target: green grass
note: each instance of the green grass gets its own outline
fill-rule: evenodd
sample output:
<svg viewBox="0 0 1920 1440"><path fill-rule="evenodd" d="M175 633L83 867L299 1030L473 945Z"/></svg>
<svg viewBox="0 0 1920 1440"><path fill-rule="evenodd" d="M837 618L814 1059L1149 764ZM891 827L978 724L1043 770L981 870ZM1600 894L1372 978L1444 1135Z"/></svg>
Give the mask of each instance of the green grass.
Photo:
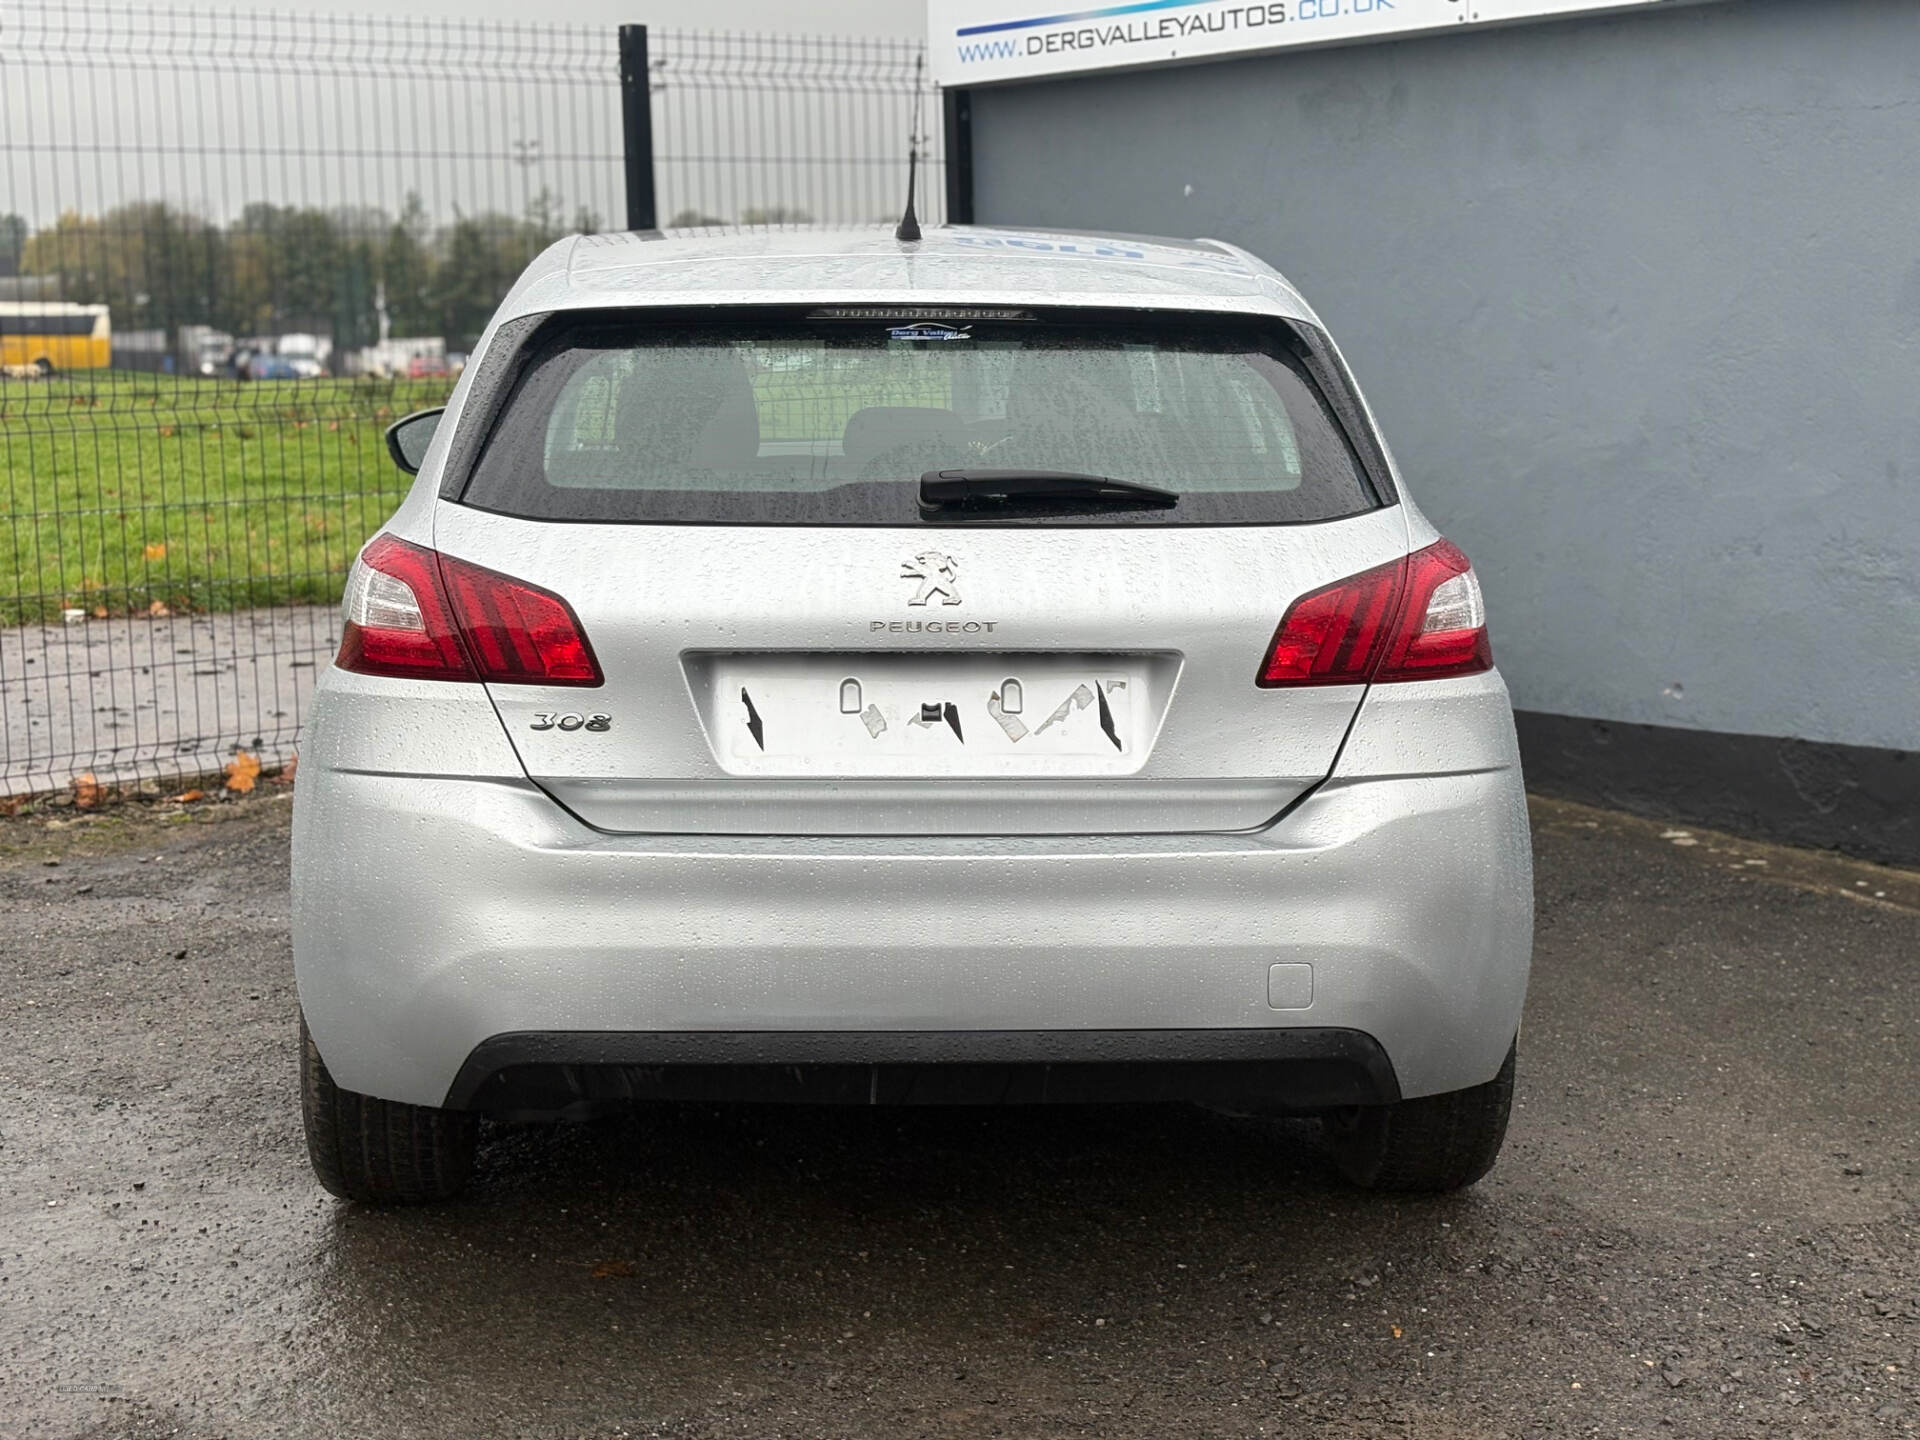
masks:
<svg viewBox="0 0 1920 1440"><path fill-rule="evenodd" d="M409 482L386 455L381 432L398 415L443 401L449 382L345 380L248 383L94 371L42 381L0 380L0 625L55 620L69 607L113 614L223 610L296 601L334 604L353 553L398 504Z"/></svg>
<svg viewBox="0 0 1920 1440"><path fill-rule="evenodd" d="M242 383L101 371L39 380L0 380L0 625L58 621L68 607L108 614L209 612L292 602L336 603L352 555L398 505L410 482L387 457L382 431L397 416L444 401L450 382L346 380ZM837 437L851 412L869 405L946 405L944 375L900 376L877 367L873 377L838 372L830 385L805 372L755 375L763 441Z"/></svg>

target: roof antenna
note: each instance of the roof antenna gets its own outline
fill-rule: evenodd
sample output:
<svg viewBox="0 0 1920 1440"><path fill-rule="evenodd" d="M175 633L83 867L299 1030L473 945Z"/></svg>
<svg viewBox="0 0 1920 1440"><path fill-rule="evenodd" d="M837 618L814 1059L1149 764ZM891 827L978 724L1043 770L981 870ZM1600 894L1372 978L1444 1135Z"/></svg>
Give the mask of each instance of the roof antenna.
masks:
<svg viewBox="0 0 1920 1440"><path fill-rule="evenodd" d="M912 126L909 138L909 170L906 207L894 233L896 241L915 242L922 240L921 228L915 213L915 188L924 88L924 49L916 58L915 83Z"/></svg>

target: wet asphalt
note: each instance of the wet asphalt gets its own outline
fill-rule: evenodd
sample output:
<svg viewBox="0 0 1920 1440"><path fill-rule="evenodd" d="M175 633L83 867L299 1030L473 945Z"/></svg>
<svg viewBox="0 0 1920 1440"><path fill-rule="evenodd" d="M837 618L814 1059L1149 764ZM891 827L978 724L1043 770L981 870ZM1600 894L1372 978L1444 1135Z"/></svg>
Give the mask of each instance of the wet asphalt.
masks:
<svg viewBox="0 0 1920 1440"><path fill-rule="evenodd" d="M492 1131L470 1196L435 1211L361 1212L324 1196L309 1180L298 1123L287 891L287 799L283 791L174 820L158 812L15 818L0 833L0 1436L488 1437L1909 1435L1920 1431L1920 877L1554 804L1535 804L1540 924L1513 1131L1494 1175L1463 1197L1417 1202L1342 1189L1315 1151L1311 1128L1173 1109L1054 1111L665 1110L586 1128Z"/></svg>

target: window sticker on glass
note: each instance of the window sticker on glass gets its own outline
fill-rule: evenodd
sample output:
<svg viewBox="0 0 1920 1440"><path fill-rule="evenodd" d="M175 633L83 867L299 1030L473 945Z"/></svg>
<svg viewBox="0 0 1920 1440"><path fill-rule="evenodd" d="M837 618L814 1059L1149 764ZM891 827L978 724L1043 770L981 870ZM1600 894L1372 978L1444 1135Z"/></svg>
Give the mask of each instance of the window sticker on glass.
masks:
<svg viewBox="0 0 1920 1440"><path fill-rule="evenodd" d="M888 339L904 341L964 341L972 338L966 329L926 322L907 325L888 329Z"/></svg>

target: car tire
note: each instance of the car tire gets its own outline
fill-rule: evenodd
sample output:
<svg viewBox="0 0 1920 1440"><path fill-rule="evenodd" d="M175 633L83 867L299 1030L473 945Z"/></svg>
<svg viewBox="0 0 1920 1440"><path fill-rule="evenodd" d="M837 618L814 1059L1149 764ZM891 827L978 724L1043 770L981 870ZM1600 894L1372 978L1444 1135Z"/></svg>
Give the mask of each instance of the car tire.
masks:
<svg viewBox="0 0 1920 1440"><path fill-rule="evenodd" d="M304 1127L312 1169L322 1186L337 1197L369 1205L417 1204L450 1199L465 1187L473 1169L477 1121L468 1113L378 1099L336 1086L309 1033L303 1015L300 1021L302 1101Z"/></svg>
<svg viewBox="0 0 1920 1440"><path fill-rule="evenodd" d="M1511 1046L1499 1073L1487 1083L1466 1089L1374 1106L1356 1107L1327 1116L1322 1123L1326 1144L1337 1169L1350 1183L1369 1190L1406 1193L1442 1193L1471 1185L1490 1171L1502 1147L1511 1110L1517 1046Z"/></svg>

